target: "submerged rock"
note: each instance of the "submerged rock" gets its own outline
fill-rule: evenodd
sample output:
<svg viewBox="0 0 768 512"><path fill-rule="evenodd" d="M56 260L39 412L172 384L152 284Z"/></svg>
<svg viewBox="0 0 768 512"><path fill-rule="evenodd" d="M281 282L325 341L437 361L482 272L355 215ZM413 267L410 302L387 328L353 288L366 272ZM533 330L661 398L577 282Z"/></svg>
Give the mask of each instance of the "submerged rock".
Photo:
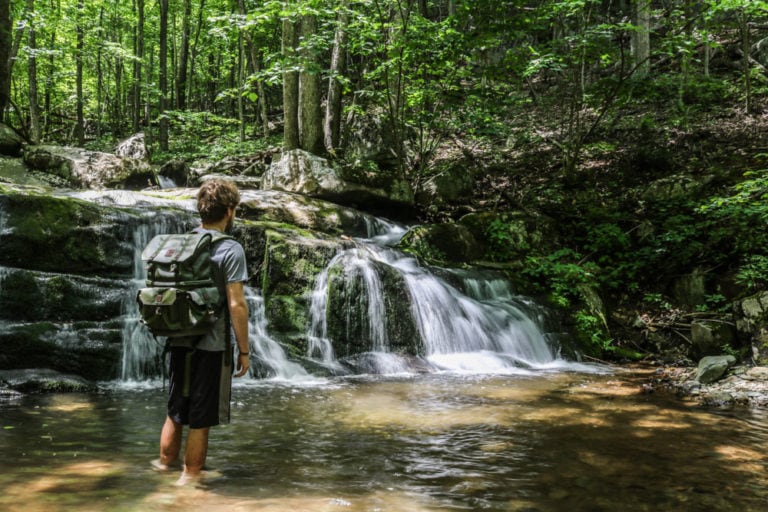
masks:
<svg viewBox="0 0 768 512"><path fill-rule="evenodd" d="M48 369L26 369L22 370L0 370L0 381L11 389L23 393L76 392L93 392L98 390L96 384L76 375L66 374Z"/></svg>

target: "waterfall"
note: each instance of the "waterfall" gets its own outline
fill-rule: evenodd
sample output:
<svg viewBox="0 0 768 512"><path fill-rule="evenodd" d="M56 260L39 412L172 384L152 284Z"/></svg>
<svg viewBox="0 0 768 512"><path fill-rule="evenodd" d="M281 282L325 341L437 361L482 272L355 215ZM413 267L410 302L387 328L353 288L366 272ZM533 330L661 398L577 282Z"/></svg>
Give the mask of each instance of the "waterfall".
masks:
<svg viewBox="0 0 768 512"><path fill-rule="evenodd" d="M320 356L326 364L333 360L333 340L328 339L326 319L330 268L342 266L344 276L362 275L365 288L371 352L379 355L367 359L383 373L391 370L392 359L387 345L387 316L383 308L385 301L376 266L386 266L398 273L404 281L410 300L410 310L423 346L424 356L435 368L449 370L490 372L546 366L555 361L556 355L539 326L543 316L526 300L513 294L507 282L495 276L476 273L460 277L462 290L429 272L414 259L380 244L389 245L403 230L386 226L390 231L357 241L357 247L345 250L336 255L325 270L318 276L312 296L309 357Z"/></svg>
<svg viewBox="0 0 768 512"><path fill-rule="evenodd" d="M289 361L281 345L269 336L267 328L267 322L263 298L247 285L244 289L249 309L249 341L250 351L262 367L267 367L270 377L281 380L287 380L291 381L308 378L309 374L299 364Z"/></svg>
<svg viewBox="0 0 768 512"><path fill-rule="evenodd" d="M123 353L120 379L124 382L137 382L159 376L163 370L162 351L162 341L158 341L139 320L138 308L135 298L139 288L145 286L146 270L141 255L143 249L155 235L187 231L190 227L189 217L177 216L169 216L158 219L154 216L151 223L141 223L133 229L133 275L131 291L123 304ZM299 364L289 361L281 346L269 336L263 298L249 287L245 287L246 300L249 307L249 344L255 357L272 378L286 380L297 380L308 377L307 373Z"/></svg>

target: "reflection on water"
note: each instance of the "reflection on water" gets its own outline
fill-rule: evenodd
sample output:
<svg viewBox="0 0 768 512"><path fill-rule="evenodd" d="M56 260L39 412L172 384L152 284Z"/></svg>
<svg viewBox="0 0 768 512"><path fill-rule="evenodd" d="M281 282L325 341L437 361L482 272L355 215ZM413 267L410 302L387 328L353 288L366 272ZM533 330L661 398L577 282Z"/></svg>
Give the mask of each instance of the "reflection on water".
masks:
<svg viewBox="0 0 768 512"><path fill-rule="evenodd" d="M233 424L212 431L209 465L217 471L199 486L175 486L179 474L159 474L150 469L149 461L156 457L158 432L164 415L164 392L160 389L115 389L101 395L55 395L25 398L20 402L0 406L0 511L164 511L168 510L245 511L554 511L765 510L768 499L766 443L768 439L768 417L761 411L706 411L671 401L663 396L641 394L638 374L543 373L538 375L491 377L445 375L341 379L301 387L272 383L238 385L234 391Z"/></svg>

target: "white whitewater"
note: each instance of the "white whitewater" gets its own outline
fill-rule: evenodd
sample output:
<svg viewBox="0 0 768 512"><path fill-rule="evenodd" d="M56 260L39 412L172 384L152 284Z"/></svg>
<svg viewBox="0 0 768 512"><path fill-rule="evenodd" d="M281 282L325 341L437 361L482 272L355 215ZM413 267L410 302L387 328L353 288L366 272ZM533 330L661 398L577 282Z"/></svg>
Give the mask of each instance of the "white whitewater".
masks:
<svg viewBox="0 0 768 512"><path fill-rule="evenodd" d="M367 360L375 366L378 373L398 373L408 366L398 362L398 356L388 353L386 317L383 309L384 299L375 265L386 265L396 270L403 278L408 288L411 312L418 328L427 361L437 370L489 373L523 372L527 369L546 368L558 365L556 348L542 332L540 314L534 304L514 294L506 281L497 277L477 273L465 277L457 276L463 285L461 290L429 272L414 259L385 246L395 244L406 230L393 224L384 223L372 227L369 238L357 240L357 247L340 252L318 277L312 297L309 357L318 358L326 364L333 363L332 340L328 339L326 325L329 268L341 264L346 274L362 274L366 290L372 356ZM383 228L385 232L376 233L374 228Z"/></svg>
<svg viewBox="0 0 768 512"><path fill-rule="evenodd" d="M280 344L269 335L267 327L267 322L263 298L247 285L244 289L249 310L249 344L252 357L256 359L260 365L267 368L271 379L291 381L307 379L311 377L302 366L289 360Z"/></svg>
<svg viewBox="0 0 768 512"><path fill-rule="evenodd" d="M543 331L543 312L529 300L515 294L507 282L496 275L453 271L450 280L439 278L412 258L392 248L407 229L379 218L369 221L367 238L356 240L355 247L340 251L316 278L310 302L306 357L315 365L326 368L332 373L348 373L348 361L339 361L328 333L327 322L329 271L340 266L345 273L359 277L362 283L360 300L366 303L367 345L360 357L372 373L387 374L412 373L416 371L443 371L477 373L523 373L537 369L569 369L574 365L557 358L557 343L549 341ZM133 231L134 271L131 296L124 301L123 356L120 378L123 383L136 384L160 377L163 373L162 346L139 321L135 293L146 281L145 269L140 257L142 250L154 235L188 229L190 218L158 216L146 219ZM246 297L250 310L249 329L254 371L247 383L261 379L296 382L315 380L304 367L288 357L282 345L270 336L262 297L253 289L246 287ZM411 314L421 340L422 357L403 356L390 349L388 322L401 321L396 318L387 318L384 294L380 272L384 266L400 275L407 288Z"/></svg>

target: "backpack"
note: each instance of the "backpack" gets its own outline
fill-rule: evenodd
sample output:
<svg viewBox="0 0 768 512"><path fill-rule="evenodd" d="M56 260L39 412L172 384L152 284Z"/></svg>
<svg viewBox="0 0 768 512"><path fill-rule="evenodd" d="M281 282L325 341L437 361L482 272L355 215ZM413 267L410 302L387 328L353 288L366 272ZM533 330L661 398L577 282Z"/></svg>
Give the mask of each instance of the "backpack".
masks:
<svg viewBox="0 0 768 512"><path fill-rule="evenodd" d="M138 290L137 299L141 322L147 326L153 335L173 338L201 336L209 332L220 317L226 313L225 301L215 283L210 251L216 242L233 237L219 233L200 232L193 231L185 234L156 235L142 251L142 259L145 263L147 271L146 287Z"/></svg>

